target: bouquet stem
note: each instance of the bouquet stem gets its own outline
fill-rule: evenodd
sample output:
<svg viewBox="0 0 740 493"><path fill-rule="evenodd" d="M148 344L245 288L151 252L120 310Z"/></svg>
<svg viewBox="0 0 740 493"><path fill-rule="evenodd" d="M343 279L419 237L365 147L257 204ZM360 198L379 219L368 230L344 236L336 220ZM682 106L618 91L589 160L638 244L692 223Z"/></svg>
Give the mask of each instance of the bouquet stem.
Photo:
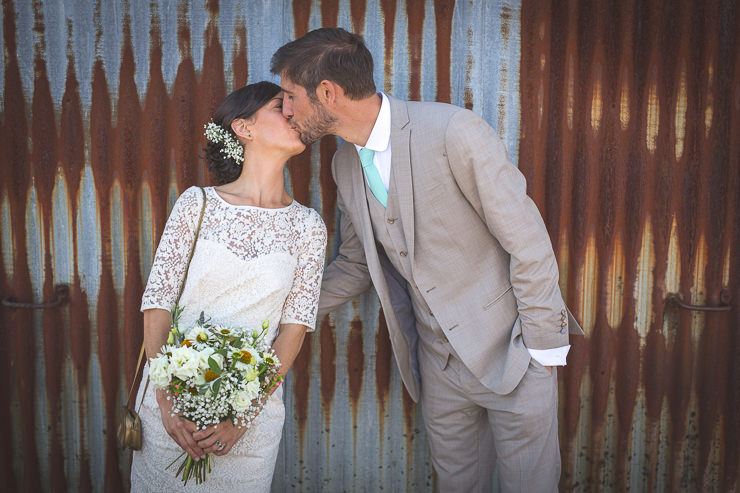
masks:
<svg viewBox="0 0 740 493"><path fill-rule="evenodd" d="M175 475L180 476L185 486L189 480L194 478L196 484L201 484L207 479L208 475L211 471L211 467L213 459L210 454L206 454L204 459L197 461L193 460L190 456L183 452L164 469L168 469L173 466L176 462L184 456L187 456L182 461Z"/></svg>

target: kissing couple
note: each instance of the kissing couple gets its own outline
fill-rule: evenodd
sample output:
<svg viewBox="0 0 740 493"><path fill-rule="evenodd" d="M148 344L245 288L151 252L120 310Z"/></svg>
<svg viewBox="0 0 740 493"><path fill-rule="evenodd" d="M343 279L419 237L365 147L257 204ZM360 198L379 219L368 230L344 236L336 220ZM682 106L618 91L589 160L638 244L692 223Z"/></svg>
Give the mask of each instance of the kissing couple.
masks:
<svg viewBox="0 0 740 493"><path fill-rule="evenodd" d="M271 72L280 76L280 86L264 81L235 90L215 111L207 133L206 161L217 187L189 187L176 202L159 243L142 302L147 358L154 358L168 338L171 308L182 306L181 323L191 327L204 309L215 323L236 327L254 327L269 319L266 340L281 362L280 376L289 370L306 335L323 316L374 286L383 309L395 358L407 392L420 405L440 491L491 491L495 466L502 491L557 492L561 466L558 438L556 367L566 364L570 334L583 334L560 294L556 260L546 227L534 202L527 196L525 178L509 160L501 139L485 121L471 111L450 104L404 101L377 91L373 78L373 58L360 36L339 28L319 28L281 47L272 58ZM281 385L273 385L247 428L228 420L201 429L175 412L168 390L146 390L143 380L139 393L144 434L143 447L132 456L131 491L269 491L285 416ZM287 160L327 134L344 140L331 161L340 219L338 255L324 267L327 233L319 213L294 201L284 188L283 170ZM179 479L162 471L183 450L196 462L213 453L219 460L205 484L183 486Z"/></svg>

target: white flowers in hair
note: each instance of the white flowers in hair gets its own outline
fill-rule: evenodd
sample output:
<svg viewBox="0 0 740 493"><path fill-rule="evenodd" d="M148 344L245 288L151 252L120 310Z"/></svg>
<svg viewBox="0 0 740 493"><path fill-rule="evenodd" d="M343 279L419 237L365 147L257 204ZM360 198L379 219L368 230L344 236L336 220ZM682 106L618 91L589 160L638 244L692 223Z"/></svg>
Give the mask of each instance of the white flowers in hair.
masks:
<svg viewBox="0 0 740 493"><path fill-rule="evenodd" d="M237 165L241 166L243 162L243 147L227 130L211 121L204 125L205 130L204 134L208 140L214 143L222 143L223 145L221 152L224 155L233 159Z"/></svg>

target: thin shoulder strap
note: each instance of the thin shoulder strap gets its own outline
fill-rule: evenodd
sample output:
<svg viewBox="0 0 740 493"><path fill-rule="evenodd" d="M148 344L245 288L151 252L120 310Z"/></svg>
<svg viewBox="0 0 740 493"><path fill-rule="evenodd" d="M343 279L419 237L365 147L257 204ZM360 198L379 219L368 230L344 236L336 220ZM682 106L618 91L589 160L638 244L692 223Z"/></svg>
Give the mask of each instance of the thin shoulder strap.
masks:
<svg viewBox="0 0 740 493"><path fill-rule="evenodd" d="M201 192L202 190L203 201L198 222L195 233L194 240L191 246L183 279L179 288L177 299L175 305L180 304L179 303L186 281L190 263L192 259L199 234L206 206L206 193L204 188L200 186ZM145 342L143 341L137 363L135 374L127 398L127 406L130 406L130 401L138 373L142 366L141 364L145 350ZM149 382L149 378L147 378L143 395L145 395ZM141 402L139 408L140 410Z"/></svg>
<svg viewBox="0 0 740 493"><path fill-rule="evenodd" d="M180 285L177 298L175 304L178 305L185 285L188 274L189 268L190 263L192 259L199 234L204 215L206 204L206 194L205 189L201 187L203 198L203 202L198 222L195 233L195 237L193 242L191 246L184 276Z"/></svg>

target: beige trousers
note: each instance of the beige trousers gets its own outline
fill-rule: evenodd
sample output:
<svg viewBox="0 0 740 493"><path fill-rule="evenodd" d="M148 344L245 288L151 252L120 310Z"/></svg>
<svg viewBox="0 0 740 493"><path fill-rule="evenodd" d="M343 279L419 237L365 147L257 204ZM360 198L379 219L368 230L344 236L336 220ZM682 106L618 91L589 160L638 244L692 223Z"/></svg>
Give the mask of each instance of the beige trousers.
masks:
<svg viewBox="0 0 740 493"><path fill-rule="evenodd" d="M498 466L497 480L503 492L551 493L557 491L561 470L558 436L557 409L557 373L554 367L552 373L533 359L520 383L509 395L498 395L483 386L461 361L452 355L443 359L433 348L419 341L419 361L422 380L421 397L422 411L440 492L492 492L494 467Z"/></svg>

